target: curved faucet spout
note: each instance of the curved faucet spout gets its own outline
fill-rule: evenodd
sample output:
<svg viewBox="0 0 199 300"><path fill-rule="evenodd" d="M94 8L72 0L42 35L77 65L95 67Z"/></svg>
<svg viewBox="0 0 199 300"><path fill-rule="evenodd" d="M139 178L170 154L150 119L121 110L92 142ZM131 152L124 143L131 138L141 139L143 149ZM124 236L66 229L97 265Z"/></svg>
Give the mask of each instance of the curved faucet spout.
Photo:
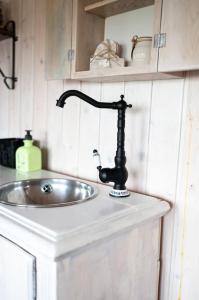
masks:
<svg viewBox="0 0 199 300"><path fill-rule="evenodd" d="M66 103L65 100L70 97L73 96L75 96L83 100L93 106L99 108L114 109L118 109L117 104L117 102L110 103L102 102L97 101L85 94L77 90L69 90L65 92L64 92L57 101L57 103L56 105L62 108L63 108Z"/></svg>

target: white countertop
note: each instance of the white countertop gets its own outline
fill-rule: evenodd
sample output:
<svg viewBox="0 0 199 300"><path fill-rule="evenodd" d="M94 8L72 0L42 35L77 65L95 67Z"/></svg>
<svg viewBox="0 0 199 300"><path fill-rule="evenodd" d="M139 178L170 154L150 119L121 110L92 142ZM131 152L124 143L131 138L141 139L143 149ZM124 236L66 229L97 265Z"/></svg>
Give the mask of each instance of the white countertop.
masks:
<svg viewBox="0 0 199 300"><path fill-rule="evenodd" d="M18 207L0 204L0 234L18 244L26 249L31 249L31 253L39 252L55 259L62 255L67 255L68 252L78 249L98 240L106 238L123 230L135 227L144 222L163 216L169 211L170 207L168 203L153 197L131 192L131 196L126 198L114 198L108 195L110 187L103 185L88 182L98 188L98 194L96 198L76 205L51 208L32 208ZM71 178L71 177L43 170L26 174L18 174L16 170L7 168L0 166L0 185L14 181L35 178ZM86 183L87 181L79 179Z"/></svg>

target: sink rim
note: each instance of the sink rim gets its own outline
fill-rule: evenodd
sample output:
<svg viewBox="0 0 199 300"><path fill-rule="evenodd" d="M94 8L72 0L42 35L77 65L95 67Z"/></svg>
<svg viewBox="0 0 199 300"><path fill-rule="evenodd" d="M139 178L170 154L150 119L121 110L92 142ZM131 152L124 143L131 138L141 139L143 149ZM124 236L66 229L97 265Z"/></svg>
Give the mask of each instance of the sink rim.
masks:
<svg viewBox="0 0 199 300"><path fill-rule="evenodd" d="M45 177L47 178L36 178L30 179L32 178L21 180L11 181L0 185L0 191L3 189L13 185L13 187L19 186L24 183L38 182L47 181L57 181L74 182L77 184L88 186L92 188L93 192L91 196L87 196L86 198L79 200L65 202L61 202L46 204L24 204L26 203L20 204L3 200L2 201L0 197L0 204L4 204L10 206L20 207L35 208L51 208L69 206L79 204L93 199L97 197L99 192L95 185L79 180L67 178L49 178Z"/></svg>

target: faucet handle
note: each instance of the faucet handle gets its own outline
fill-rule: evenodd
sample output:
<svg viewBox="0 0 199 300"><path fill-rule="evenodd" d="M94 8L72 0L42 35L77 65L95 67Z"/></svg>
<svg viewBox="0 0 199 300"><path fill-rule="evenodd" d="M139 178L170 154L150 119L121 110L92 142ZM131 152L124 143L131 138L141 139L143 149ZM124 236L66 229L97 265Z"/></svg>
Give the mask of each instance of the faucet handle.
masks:
<svg viewBox="0 0 199 300"><path fill-rule="evenodd" d="M98 150L94 149L93 151L93 155L94 161L98 170L101 170L102 169L101 162L100 154L99 154Z"/></svg>

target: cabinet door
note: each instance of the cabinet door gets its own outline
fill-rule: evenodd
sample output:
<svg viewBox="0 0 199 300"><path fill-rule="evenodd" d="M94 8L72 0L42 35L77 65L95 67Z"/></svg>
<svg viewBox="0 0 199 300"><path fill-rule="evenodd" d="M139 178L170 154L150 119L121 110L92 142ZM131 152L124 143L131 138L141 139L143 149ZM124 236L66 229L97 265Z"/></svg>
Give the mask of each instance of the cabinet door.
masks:
<svg viewBox="0 0 199 300"><path fill-rule="evenodd" d="M71 74L71 62L70 58L72 43L72 0L47 0L46 26L46 75L47 79L66 79L70 78Z"/></svg>
<svg viewBox="0 0 199 300"><path fill-rule="evenodd" d="M25 251L8 240L0 236L0 299L5 300L32 300L36 299L36 290L35 257L26 252Z"/></svg>
<svg viewBox="0 0 199 300"><path fill-rule="evenodd" d="M159 49L159 62L158 71L175 71L188 70L199 69L199 4L199 0L164 0L163 3L162 15L161 32L166 34L166 47Z"/></svg>

